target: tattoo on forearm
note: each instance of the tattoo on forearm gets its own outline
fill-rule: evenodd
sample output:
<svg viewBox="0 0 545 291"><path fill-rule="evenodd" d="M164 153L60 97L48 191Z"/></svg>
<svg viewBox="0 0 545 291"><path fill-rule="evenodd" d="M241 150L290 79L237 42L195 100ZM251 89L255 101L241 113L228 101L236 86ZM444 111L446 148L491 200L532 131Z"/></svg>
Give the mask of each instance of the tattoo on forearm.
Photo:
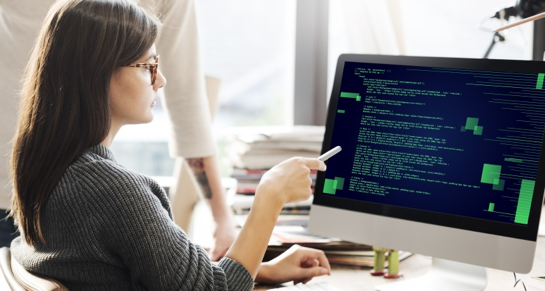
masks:
<svg viewBox="0 0 545 291"><path fill-rule="evenodd" d="M198 183L200 186L204 196L207 200L212 198L212 193L208 179L205 171L204 166L203 158L189 158L185 160L187 160L188 164L192 170Z"/></svg>

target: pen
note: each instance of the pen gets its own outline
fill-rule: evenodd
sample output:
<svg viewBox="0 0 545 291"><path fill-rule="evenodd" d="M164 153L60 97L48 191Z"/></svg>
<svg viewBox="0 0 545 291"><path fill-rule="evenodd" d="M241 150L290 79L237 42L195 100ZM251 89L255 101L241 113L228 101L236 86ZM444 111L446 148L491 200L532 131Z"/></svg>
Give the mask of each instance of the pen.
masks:
<svg viewBox="0 0 545 291"><path fill-rule="evenodd" d="M524 23L531 21L537 20L542 18L545 17L545 12L529 17L525 18L519 21L506 25L495 30L494 31L494 32L498 32L512 27L517 26Z"/></svg>
<svg viewBox="0 0 545 291"><path fill-rule="evenodd" d="M327 152L322 155L318 157L318 160L324 161L324 162L333 156L338 153L342 150L341 146L336 146Z"/></svg>

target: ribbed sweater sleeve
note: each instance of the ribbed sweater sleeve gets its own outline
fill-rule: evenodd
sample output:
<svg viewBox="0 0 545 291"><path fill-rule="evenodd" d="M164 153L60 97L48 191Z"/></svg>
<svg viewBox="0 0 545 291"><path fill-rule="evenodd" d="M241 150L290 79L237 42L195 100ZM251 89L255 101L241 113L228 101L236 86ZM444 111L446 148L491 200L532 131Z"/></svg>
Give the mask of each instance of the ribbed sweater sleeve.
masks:
<svg viewBox="0 0 545 291"><path fill-rule="evenodd" d="M69 168L50 199L46 216L46 222L55 222L46 226L46 244L35 252L49 252L56 256L52 261L50 255L46 258L50 261L41 261L39 255L29 259L30 254L20 257L24 266L30 263L29 269L41 273L48 273L74 289L79 289L81 283L95 282L99 286L108 286L107 282L130 281L131 289L166 290L252 290L253 280L245 267L233 260L225 258L217 265L213 265L203 249L189 241L185 233L172 220L169 203L165 193L157 183L148 177L131 172L120 166L114 160L84 156ZM72 244L78 244L78 250L73 254L68 252L70 259L63 258L63 248L73 248L61 242L63 237ZM107 148L99 146L92 150L103 156L112 155ZM79 265L84 265L85 279L80 282L76 274ZM115 271L107 271L110 264L116 266ZM83 262L69 263L79 257ZM47 271L47 262L54 263L49 265L51 271ZM63 263L55 265L55 259Z"/></svg>

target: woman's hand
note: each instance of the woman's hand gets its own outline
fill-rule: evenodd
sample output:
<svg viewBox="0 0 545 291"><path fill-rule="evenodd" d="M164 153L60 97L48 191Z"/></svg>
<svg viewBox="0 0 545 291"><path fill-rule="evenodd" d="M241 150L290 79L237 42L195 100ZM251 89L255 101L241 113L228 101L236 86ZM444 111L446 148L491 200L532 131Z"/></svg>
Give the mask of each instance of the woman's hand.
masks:
<svg viewBox="0 0 545 291"><path fill-rule="evenodd" d="M262 266L261 262L266 250L267 244L280 212L285 203L308 199L312 193L310 186L312 181L309 175L311 170L319 170L324 171L326 167L324 163L318 159L302 158L291 158L277 165L264 174L256 191L255 198L247 219L240 233L234 243L228 251L226 256L242 264L254 279L257 275L258 271ZM293 271L320 268L314 265L313 260L319 258L318 262L329 269L329 265L323 254L317 256L313 251L308 253L314 255L314 259L307 257L304 261L299 260L299 252L292 251L296 253L283 255L280 260L272 264L275 270L274 275L265 277L274 278L273 282L277 282L295 279ZM298 283L311 278L316 274L303 273L297 272L302 279ZM291 271L287 272L277 265L284 265L291 266ZM264 275L268 266L264 266Z"/></svg>
<svg viewBox="0 0 545 291"><path fill-rule="evenodd" d="M316 276L326 275L330 275L331 269L328 261L323 251L294 245L276 258L266 263L262 263L260 267L255 281L259 283L278 284L293 281L294 284L301 283L306 283Z"/></svg>
<svg viewBox="0 0 545 291"><path fill-rule="evenodd" d="M231 246L234 241L236 237L235 231L235 227L230 219L226 219L224 223L217 224L216 229L214 233L214 245L210 252L210 257L212 261L218 261L225 256L226 253Z"/></svg>
<svg viewBox="0 0 545 291"><path fill-rule="evenodd" d="M272 168L264 174L260 182L256 191L256 199L265 196L269 202L277 201L283 206L285 203L301 201L308 199L312 193L311 188L312 181L310 177L311 170L316 170L325 171L326 167L324 162L317 159L309 158L295 157L284 161Z"/></svg>

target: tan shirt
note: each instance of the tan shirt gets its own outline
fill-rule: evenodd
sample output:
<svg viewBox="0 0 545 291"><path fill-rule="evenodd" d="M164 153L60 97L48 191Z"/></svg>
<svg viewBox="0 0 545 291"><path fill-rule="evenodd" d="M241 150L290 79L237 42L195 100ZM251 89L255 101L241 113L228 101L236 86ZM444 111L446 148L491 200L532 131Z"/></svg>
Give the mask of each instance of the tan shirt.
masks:
<svg viewBox="0 0 545 291"><path fill-rule="evenodd" d="M171 156L196 157L214 156L215 150L211 130L210 117L204 84L204 78L200 65L198 39L195 10L193 0L139 0L138 4L158 14L163 23L162 31L156 43L157 51L161 56L160 69L169 82L164 91L162 100L172 125L169 142L169 151ZM9 209L12 189L9 177L9 157L12 146L11 141L15 133L19 99L17 93L20 89L22 74L41 24L54 0L0 0L0 81L0 209Z"/></svg>

